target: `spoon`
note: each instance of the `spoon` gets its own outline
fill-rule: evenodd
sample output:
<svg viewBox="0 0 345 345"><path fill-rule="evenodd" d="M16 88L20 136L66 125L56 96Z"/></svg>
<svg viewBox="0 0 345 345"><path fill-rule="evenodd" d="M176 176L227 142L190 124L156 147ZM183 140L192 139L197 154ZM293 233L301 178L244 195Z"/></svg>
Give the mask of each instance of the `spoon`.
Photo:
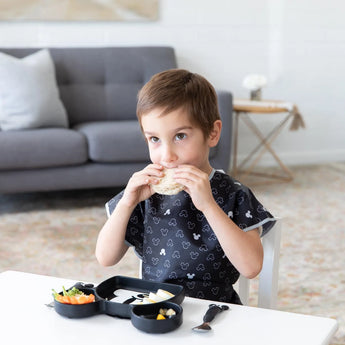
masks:
<svg viewBox="0 0 345 345"><path fill-rule="evenodd" d="M229 310L229 306L225 305L220 306L215 304L210 304L208 309L203 318L203 323L200 325L192 328L192 330L196 331L197 332L204 332L209 331L212 329L209 324L215 317L217 314L225 310Z"/></svg>

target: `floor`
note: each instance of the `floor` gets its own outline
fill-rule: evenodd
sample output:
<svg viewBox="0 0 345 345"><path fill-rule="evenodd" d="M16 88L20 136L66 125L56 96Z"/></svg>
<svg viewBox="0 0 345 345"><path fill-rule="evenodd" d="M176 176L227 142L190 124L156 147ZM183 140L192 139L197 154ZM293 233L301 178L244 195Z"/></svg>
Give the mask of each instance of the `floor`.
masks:
<svg viewBox="0 0 345 345"><path fill-rule="evenodd" d="M280 262L278 309L293 312L336 318L340 327L331 344L345 344L345 255L345 205L344 201L345 189L345 163L334 163L326 165L290 167L295 176L293 182L251 186L256 196L273 214L283 218L283 227ZM6 270L17 270L63 277L97 283L113 275L127 275L138 276L138 260L130 250L121 263L114 267L106 268L99 266L94 257L94 251L97 234L106 219L104 205L118 190L101 190L49 193L34 193L15 195L0 195L0 272ZM257 279L253 279L250 304L256 305Z"/></svg>

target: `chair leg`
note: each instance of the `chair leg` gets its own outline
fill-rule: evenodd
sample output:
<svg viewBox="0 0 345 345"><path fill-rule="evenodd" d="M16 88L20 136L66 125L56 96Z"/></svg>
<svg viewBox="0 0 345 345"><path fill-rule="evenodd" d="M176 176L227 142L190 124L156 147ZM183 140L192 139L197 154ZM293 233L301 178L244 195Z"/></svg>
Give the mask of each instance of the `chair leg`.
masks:
<svg viewBox="0 0 345 345"><path fill-rule="evenodd" d="M249 303L249 297L250 283L249 279L248 279L241 275L239 278L238 283L238 290L239 296L243 305L248 305Z"/></svg>
<svg viewBox="0 0 345 345"><path fill-rule="evenodd" d="M141 280L142 278L142 260L139 259L139 273L138 271L139 274L138 275Z"/></svg>
<svg viewBox="0 0 345 345"><path fill-rule="evenodd" d="M260 274L259 287L259 293L258 291L259 298L258 303L258 307L265 308L274 309L276 308L278 291L279 262L280 249L281 229L281 222L282 221L278 220L274 227L268 234L263 237L264 257L264 261L263 268Z"/></svg>

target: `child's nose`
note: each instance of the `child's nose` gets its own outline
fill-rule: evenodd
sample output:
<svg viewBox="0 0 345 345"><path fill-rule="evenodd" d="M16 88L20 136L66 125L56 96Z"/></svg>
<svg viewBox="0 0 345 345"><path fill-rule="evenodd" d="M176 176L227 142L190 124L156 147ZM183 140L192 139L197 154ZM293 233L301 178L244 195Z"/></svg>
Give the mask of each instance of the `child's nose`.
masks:
<svg viewBox="0 0 345 345"><path fill-rule="evenodd" d="M169 163L174 161L177 160L177 156L173 149L168 145L166 145L163 150L162 161L165 163Z"/></svg>

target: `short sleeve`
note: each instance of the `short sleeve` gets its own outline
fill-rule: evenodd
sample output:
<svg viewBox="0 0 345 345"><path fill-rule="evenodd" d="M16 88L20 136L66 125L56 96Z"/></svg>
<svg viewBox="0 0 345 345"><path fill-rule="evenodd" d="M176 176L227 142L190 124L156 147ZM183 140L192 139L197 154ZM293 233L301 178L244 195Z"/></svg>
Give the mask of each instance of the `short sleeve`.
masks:
<svg viewBox="0 0 345 345"><path fill-rule="evenodd" d="M128 246L133 246L137 255L141 258L143 254L143 231L144 233L143 225L144 221L143 220L144 214L142 209L144 204L140 202L136 207L131 215L128 223L125 237L125 241ZM123 195L123 191L122 191L109 201L105 205L106 210L108 217L112 214Z"/></svg>
<svg viewBox="0 0 345 345"><path fill-rule="evenodd" d="M123 195L124 191L122 191L114 197L105 204L106 211L108 218L112 214L116 207L118 202L119 202Z"/></svg>
<svg viewBox="0 0 345 345"><path fill-rule="evenodd" d="M244 231L249 231L258 228L262 227L261 236L264 236L273 226L275 222L275 219L257 199L250 189L244 188L237 191L236 195L236 199L233 210L231 219Z"/></svg>

